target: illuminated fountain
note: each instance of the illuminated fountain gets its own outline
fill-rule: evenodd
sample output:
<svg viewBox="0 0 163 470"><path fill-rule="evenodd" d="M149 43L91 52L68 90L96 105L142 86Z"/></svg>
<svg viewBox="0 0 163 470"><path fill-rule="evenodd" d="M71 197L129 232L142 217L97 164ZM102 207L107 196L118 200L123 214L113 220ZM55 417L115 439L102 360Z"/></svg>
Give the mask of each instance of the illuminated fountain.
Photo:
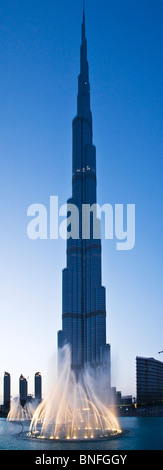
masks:
<svg viewBox="0 0 163 470"><path fill-rule="evenodd" d="M10 411L9 412L7 418L8 421L14 421L18 422L31 421L33 415L36 408L36 404L35 403L35 407L32 403L28 402L23 406L21 404L19 398L15 398L12 402Z"/></svg>
<svg viewBox="0 0 163 470"><path fill-rule="evenodd" d="M69 440L78 440L106 438L116 435L121 432L117 419L113 414L100 400L94 390L91 378L88 372L83 373L82 382L77 381L74 373L71 368L71 349L67 346L62 349L64 353L60 367L61 371L56 384L48 395L39 405L33 415L28 436L33 437L50 439Z"/></svg>

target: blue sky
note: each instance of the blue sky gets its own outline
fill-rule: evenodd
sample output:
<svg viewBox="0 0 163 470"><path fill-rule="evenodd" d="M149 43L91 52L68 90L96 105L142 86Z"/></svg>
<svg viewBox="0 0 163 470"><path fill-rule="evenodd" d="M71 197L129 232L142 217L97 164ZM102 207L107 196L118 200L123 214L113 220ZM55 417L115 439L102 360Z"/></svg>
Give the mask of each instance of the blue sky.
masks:
<svg viewBox="0 0 163 470"><path fill-rule="evenodd" d="M18 379L21 373L29 377L29 393L33 393L33 379L35 371L40 370L43 376L43 386L45 392L49 374L56 358L56 347L57 331L61 326L62 298L62 270L66 264L66 249L64 240L31 241L27 236L27 210L30 204L43 203L49 211L49 199L51 195L58 195L60 205L65 203L71 192L72 120L76 113L77 79L79 72L79 52L81 36L82 1L66 0L1 0L0 5L1 28L0 35L1 48L0 53L0 156L1 160L0 183L1 196L0 201L1 226L0 237L1 256L0 283L1 288L0 303L1 327L0 354L0 378L7 369L11 374L13 396L18 394ZM162 164L163 139L162 135L163 101L162 85L163 81L163 64L162 60L163 44L163 6L161 0L100 0L86 0L86 27L91 88L91 105L93 116L94 142L97 152L98 204L109 203L136 204L136 245L132 251L125 252L115 251L115 241L103 240L103 283L107 290L107 337L112 349L112 384L124 394L135 394L136 373L135 368L136 355L159 358L158 351L163 349L162 278L163 251L162 246L163 223L162 218ZM2 399L2 382L0 382L0 402Z"/></svg>

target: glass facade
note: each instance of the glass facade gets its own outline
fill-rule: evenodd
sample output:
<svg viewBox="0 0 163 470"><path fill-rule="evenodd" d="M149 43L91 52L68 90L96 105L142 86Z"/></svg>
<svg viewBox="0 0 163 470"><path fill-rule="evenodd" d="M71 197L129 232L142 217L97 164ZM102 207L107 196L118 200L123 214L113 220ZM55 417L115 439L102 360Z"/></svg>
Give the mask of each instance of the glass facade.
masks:
<svg viewBox="0 0 163 470"><path fill-rule="evenodd" d="M163 362L157 360L153 358L136 357L136 366L137 388L137 405L150 404L163 403Z"/></svg>

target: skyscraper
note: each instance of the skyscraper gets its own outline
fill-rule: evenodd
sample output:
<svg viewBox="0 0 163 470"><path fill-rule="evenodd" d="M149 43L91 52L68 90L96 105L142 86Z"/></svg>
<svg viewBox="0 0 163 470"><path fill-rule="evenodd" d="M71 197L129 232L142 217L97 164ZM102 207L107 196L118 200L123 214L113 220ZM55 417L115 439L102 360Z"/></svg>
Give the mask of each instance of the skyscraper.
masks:
<svg viewBox="0 0 163 470"><path fill-rule="evenodd" d="M63 270L62 285L62 330L58 332L58 349L62 348L63 345L67 343L71 346L72 356L72 367L78 380L80 373L86 365L93 371L94 376L99 378L99 373L105 372L110 386L110 345L106 343L106 308L105 289L102 285L101 266L101 238L93 238L93 221L92 212L90 215L90 237L83 237L83 222L82 213L83 205L89 204L90 206L96 203L96 149L93 143L92 116L90 105L90 95L89 68L87 58L87 41L85 33L85 12L83 9L82 36L82 41L80 51L80 72L78 80L77 115L73 120L72 129L73 134L72 165L72 196L67 202L76 206L79 212L79 238L74 239L70 237L67 241L67 267Z"/></svg>
<svg viewBox="0 0 163 470"><path fill-rule="evenodd" d="M9 411L10 407L10 374L8 372L4 372L4 401L3 399L4 409L7 411Z"/></svg>
<svg viewBox="0 0 163 470"><path fill-rule="evenodd" d="M19 380L19 396L21 405L24 406L27 400L27 379L22 375L24 374L21 374Z"/></svg>
<svg viewBox="0 0 163 470"><path fill-rule="evenodd" d="M42 379L41 374L42 373L39 372L35 373L35 378L34 382L35 388L35 397L36 399L41 401L42 397Z"/></svg>

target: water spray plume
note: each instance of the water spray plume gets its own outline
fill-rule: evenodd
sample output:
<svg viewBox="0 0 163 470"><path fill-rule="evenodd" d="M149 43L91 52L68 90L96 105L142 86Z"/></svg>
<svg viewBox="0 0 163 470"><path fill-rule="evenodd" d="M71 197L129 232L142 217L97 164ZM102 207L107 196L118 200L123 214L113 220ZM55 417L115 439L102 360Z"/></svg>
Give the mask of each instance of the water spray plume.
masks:
<svg viewBox="0 0 163 470"><path fill-rule="evenodd" d="M67 440L76 439L80 440L91 439L96 439L99 437L107 437L121 432L118 421L112 412L101 402L94 389L91 377L88 371L84 372L81 380L76 381L76 377L71 367L71 352L69 346L65 346L62 351L62 361L60 364L60 373L56 384L47 396L39 405L34 413L31 422L29 433L30 437L35 437L53 439Z"/></svg>
<svg viewBox="0 0 163 470"><path fill-rule="evenodd" d="M35 406L31 403L26 403L25 406L22 406L20 402L19 398L15 398L12 402L10 411L9 412L7 418L8 421L19 421L17 422L24 421L31 421L33 415L36 408L36 403Z"/></svg>

